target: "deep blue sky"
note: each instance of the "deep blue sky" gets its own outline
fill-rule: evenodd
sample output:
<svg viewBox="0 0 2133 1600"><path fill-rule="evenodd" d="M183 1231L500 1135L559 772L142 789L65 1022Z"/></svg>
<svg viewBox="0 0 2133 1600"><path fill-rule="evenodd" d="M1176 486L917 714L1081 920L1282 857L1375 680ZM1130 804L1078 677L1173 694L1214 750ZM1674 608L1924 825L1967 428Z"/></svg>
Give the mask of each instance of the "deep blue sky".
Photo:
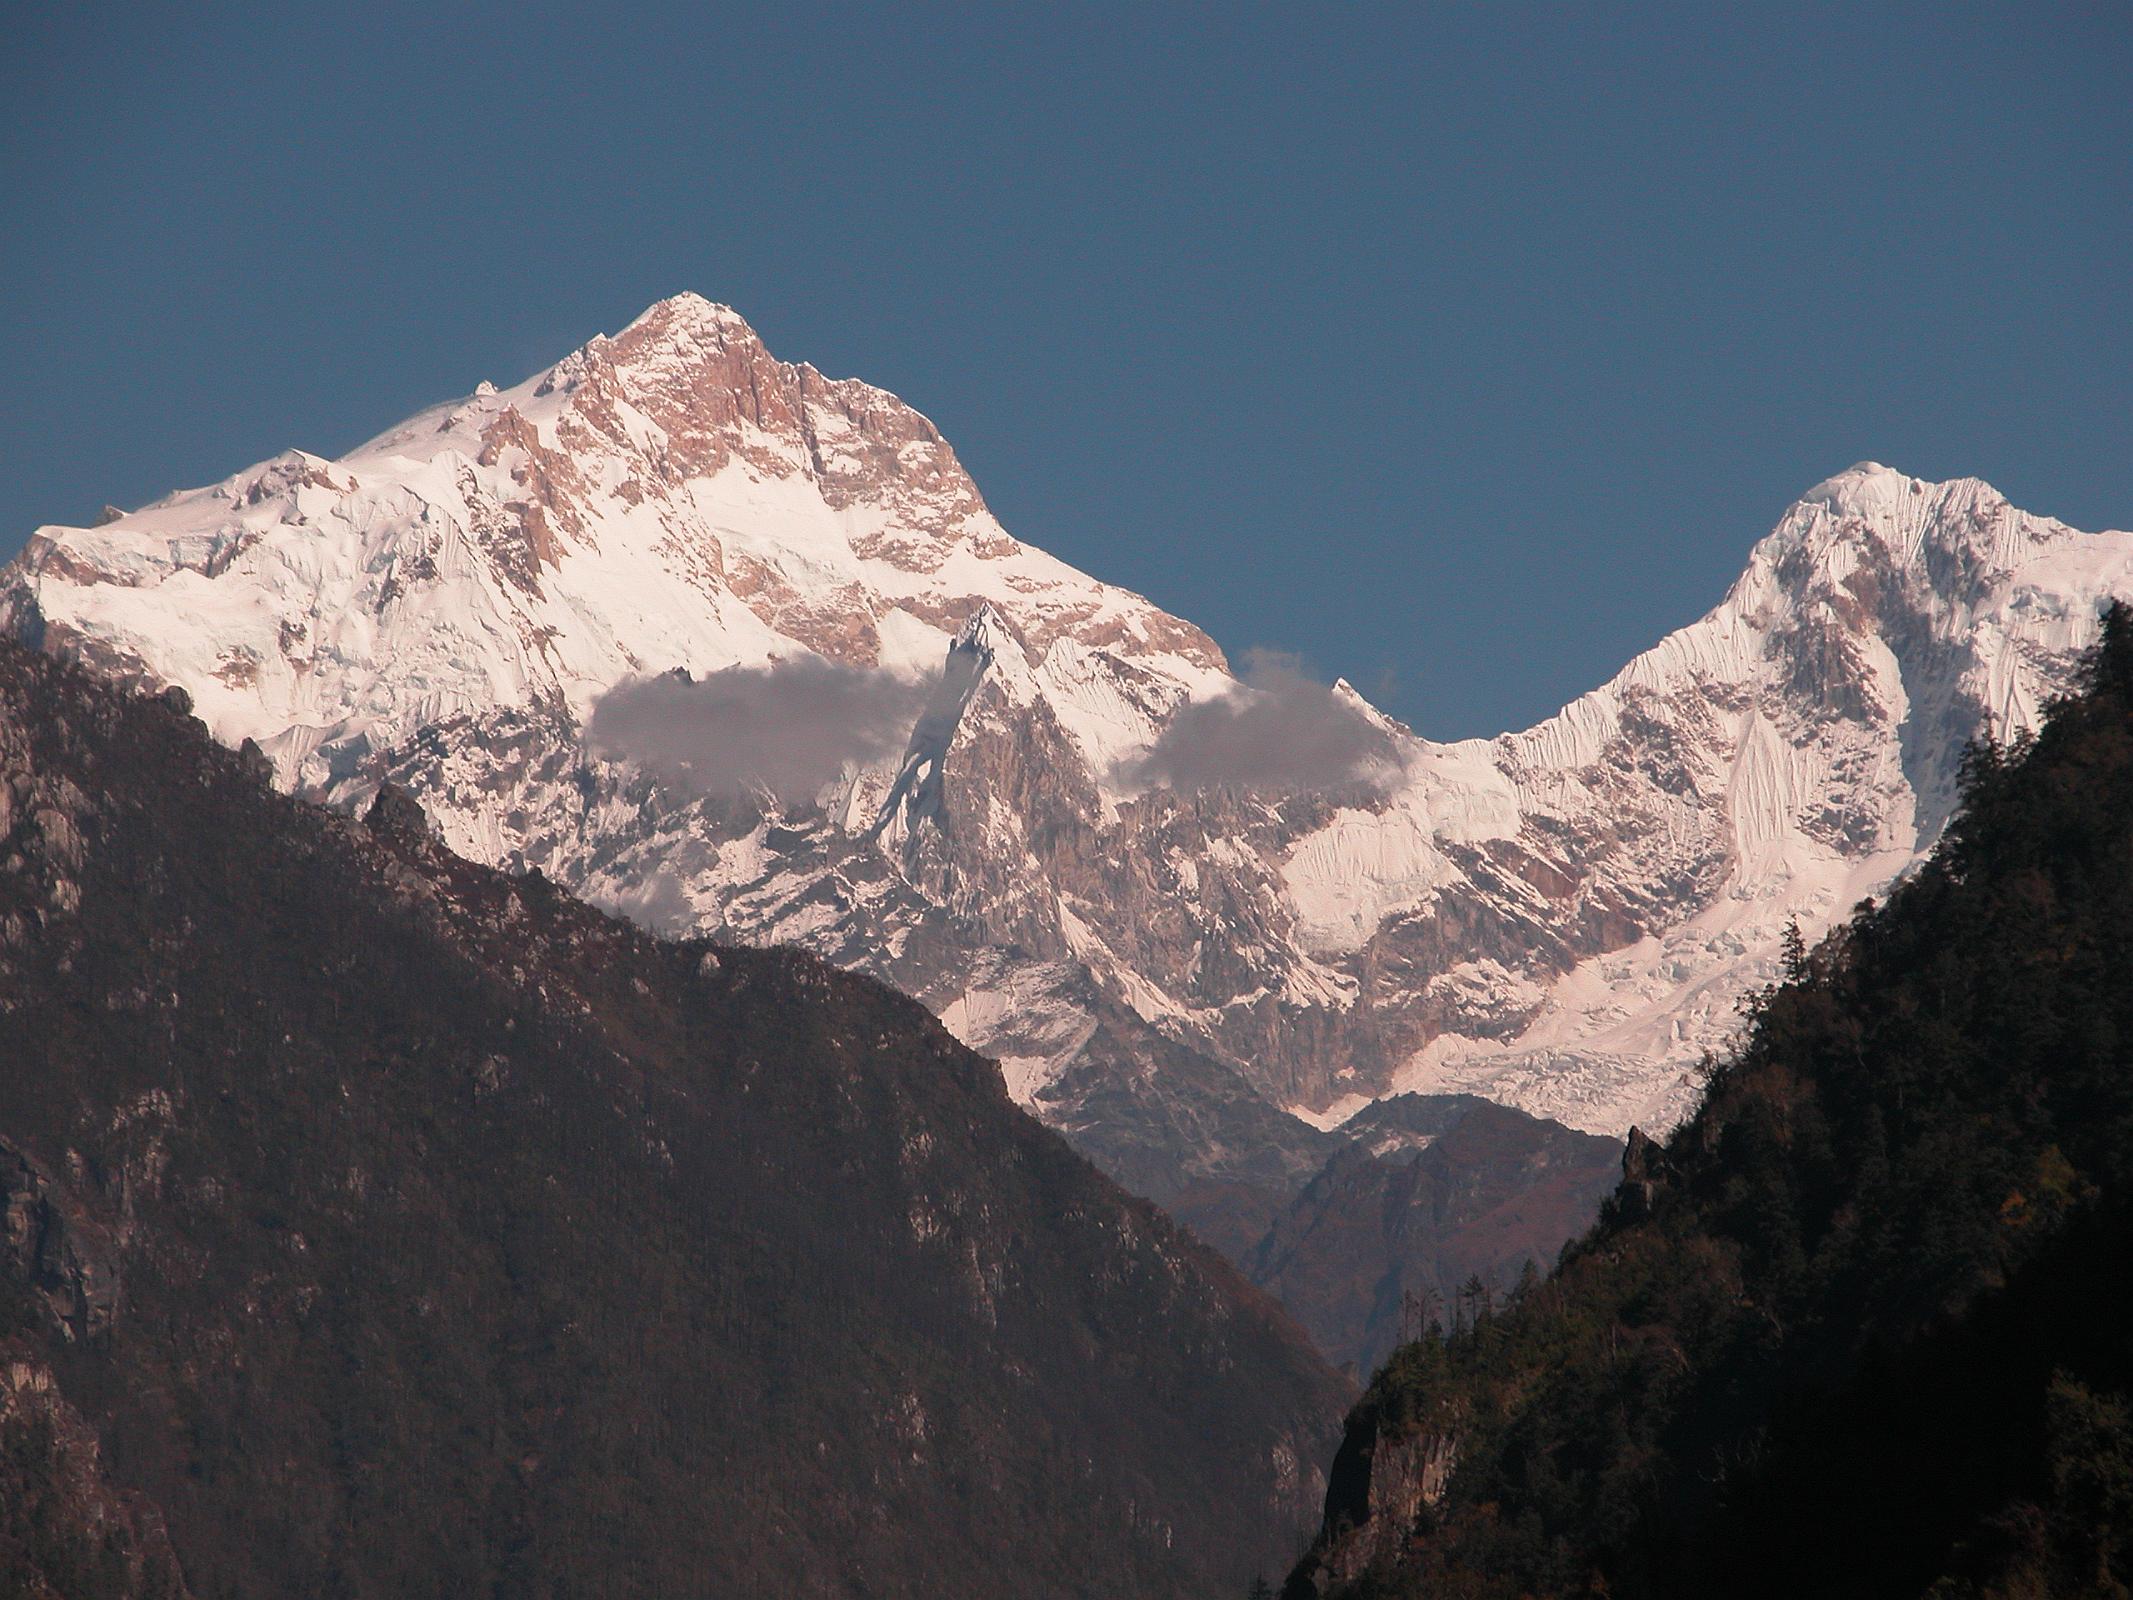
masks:
<svg viewBox="0 0 2133 1600"><path fill-rule="evenodd" d="M1200 622L1228 646L1295 650L1439 737L1525 725L1710 605L1790 497L1856 459L1992 480L2019 503L2088 527L2133 525L2133 11L2122 5L1893 8L1459 8L776 9L355 6L217 9L10 3L0 15L0 555L34 527L213 479L292 444L336 454L425 403L523 375L682 287L737 305L780 355L893 388L940 422L1011 531Z"/></svg>

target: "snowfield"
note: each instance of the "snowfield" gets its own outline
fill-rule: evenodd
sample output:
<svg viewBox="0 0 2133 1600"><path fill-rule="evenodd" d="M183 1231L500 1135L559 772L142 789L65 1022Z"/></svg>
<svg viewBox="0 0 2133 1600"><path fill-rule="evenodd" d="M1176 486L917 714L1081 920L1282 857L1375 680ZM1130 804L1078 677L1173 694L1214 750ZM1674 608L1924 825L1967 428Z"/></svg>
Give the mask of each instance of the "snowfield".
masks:
<svg viewBox="0 0 2133 1600"><path fill-rule="evenodd" d="M2085 533L2017 510L1982 481L1923 482L1868 461L1815 486L1787 511L1715 608L1534 729L1440 746L1386 720L1343 684L1337 704L1384 731L1395 760L1367 783L1337 772L1305 792L1178 791L1132 778L1185 706L1254 694L1201 630L1010 537L931 423L885 392L775 360L733 311L685 294L521 383L432 408L334 462L297 451L93 528L42 527L0 581L0 621L128 680L183 685L218 738L257 741L284 786L355 808L389 778L414 790L451 846L484 862L533 867L658 927L800 943L919 995L966 1041L1001 1058L1011 1092L1097 1154L1159 1146L1181 1180L1246 1162L1239 1106L1258 1104L1328 1127L1385 1093L1470 1091L1599 1133L1671 1126L1693 1103L1697 1057L1732 1038L1742 997L1771 978L1790 921L1812 938L1917 861L1943 825L1965 741L2033 728L2112 596L2133 595L2133 533ZM900 759L853 760L808 803L679 795L581 743L592 705L625 679L822 658L936 680L959 640L976 677L936 702Z"/></svg>

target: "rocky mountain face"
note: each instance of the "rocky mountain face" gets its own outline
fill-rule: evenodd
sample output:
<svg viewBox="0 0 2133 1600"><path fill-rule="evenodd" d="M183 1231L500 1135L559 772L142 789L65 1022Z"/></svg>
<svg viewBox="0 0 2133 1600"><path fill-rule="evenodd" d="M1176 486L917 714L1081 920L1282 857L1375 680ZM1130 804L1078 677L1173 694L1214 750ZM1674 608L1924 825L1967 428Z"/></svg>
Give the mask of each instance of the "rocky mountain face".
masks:
<svg viewBox="0 0 2133 1600"><path fill-rule="evenodd" d="M1012 1093L1129 1186L1174 1207L1239 1256L1354 1135L1321 1134L1384 1094L1476 1095L1599 1135L1674 1124L1695 1100L1694 1062L1731 1036L1739 998L1768 979L1790 922L1812 935L1913 864L1940 828L1965 740L2028 727L2092 632L2098 597L2133 589L2133 534L2087 534L2017 510L1979 481L1928 484L1869 463L1837 475L1789 509L1719 606L1535 729L1447 746L1413 736L1337 685L1320 709L1371 741L1371 758L1273 782L1210 780L1164 758L1182 732L1277 701L1192 626L1010 538L932 425L887 393L775 360L734 312L682 295L508 391L483 386L332 462L296 453L90 529L42 528L0 583L0 617L18 634L135 683L184 685L219 738L256 741L283 785L353 811L387 780L417 793L451 846L475 861L529 868L660 929L799 946L909 992L1002 1066ZM906 739L854 746L813 784L738 782L713 749L670 763L586 737L616 685L670 674L735 690L807 661L916 685Z"/></svg>
<svg viewBox="0 0 2133 1600"><path fill-rule="evenodd" d="M1367 1377L1403 1336L1411 1338L1434 1319L1448 1325L1469 1312L1473 1284L1494 1302L1535 1265L1551 1263L1574 1219L1593 1216L1621 1178L1623 1145L1470 1096L1396 1095L1374 1103L1345 1125L1350 1137L1268 1226L1242 1262L1251 1278L1274 1293L1326 1350L1337 1352Z"/></svg>
<svg viewBox="0 0 2133 1600"><path fill-rule="evenodd" d="M92 1595L1233 1595L1293 1557L1350 1391L1266 1297L1148 1203L1127 1196L1009 1100L998 1073L906 997L798 951L668 942L580 903L539 872L510 876L448 852L404 790L380 789L360 822L274 791L265 755L214 744L179 689L140 697L54 657L0 641L0 1570L10 1593Z"/></svg>

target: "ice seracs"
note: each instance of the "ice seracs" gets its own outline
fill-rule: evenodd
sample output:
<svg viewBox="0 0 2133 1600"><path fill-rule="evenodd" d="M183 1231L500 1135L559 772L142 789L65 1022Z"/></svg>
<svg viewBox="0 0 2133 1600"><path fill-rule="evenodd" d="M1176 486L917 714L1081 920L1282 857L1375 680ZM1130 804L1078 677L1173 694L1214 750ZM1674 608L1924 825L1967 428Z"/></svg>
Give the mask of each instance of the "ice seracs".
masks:
<svg viewBox="0 0 2133 1600"><path fill-rule="evenodd" d="M285 785L355 806L388 777L416 792L453 847L485 861L527 865L664 927L797 942L910 990L1007 1063L1016 1093L1146 1190L1244 1169L1285 1106L1318 1123L1398 1089L1466 1089L1601 1132L1668 1123L1690 1104L1697 1055L1726 1042L1740 995L1767 978L1790 920L1812 936L1919 857L1946 818L1964 741L2032 726L2113 594L2133 593L2133 538L2026 515L1977 480L1929 484L1869 461L1831 477L1789 508L1718 605L1539 726L1495 739L1432 744L1337 690L1391 741L1386 769L1277 795L1221 786L1194 795L1125 780L1186 705L1247 692L1199 629L1010 537L931 422L880 389L777 360L734 310L683 294L522 382L434 406L334 462L298 451L94 528L40 528L0 584L7 622L128 679L184 684L219 737L258 740ZM808 803L680 797L581 744L588 708L624 678L785 661L807 652L936 684L900 758L854 765Z"/></svg>

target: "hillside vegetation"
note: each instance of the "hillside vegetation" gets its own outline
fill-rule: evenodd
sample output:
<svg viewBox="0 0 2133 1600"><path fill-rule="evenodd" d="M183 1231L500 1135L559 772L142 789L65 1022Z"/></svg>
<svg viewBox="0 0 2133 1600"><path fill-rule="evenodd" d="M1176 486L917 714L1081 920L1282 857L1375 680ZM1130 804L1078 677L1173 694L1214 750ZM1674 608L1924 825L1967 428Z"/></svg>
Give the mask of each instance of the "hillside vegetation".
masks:
<svg viewBox="0 0 2133 1600"><path fill-rule="evenodd" d="M1702 1108L1663 1146L1633 1136L1621 1188L1552 1275L1505 1304L1451 1307L1455 1327L1401 1347L1356 1408L1331 1478L1325 1533L1288 1584L1290 1596L1938 1596L2125 1595L2133 1564L2133 1329L2118 1302L2133 1269L2133 613L2114 605L2076 692L2054 707L2033 744L1973 750L1945 842L1914 878L1809 951L1793 943L1789 979L1756 1000L1743 1046L1712 1068Z"/></svg>

